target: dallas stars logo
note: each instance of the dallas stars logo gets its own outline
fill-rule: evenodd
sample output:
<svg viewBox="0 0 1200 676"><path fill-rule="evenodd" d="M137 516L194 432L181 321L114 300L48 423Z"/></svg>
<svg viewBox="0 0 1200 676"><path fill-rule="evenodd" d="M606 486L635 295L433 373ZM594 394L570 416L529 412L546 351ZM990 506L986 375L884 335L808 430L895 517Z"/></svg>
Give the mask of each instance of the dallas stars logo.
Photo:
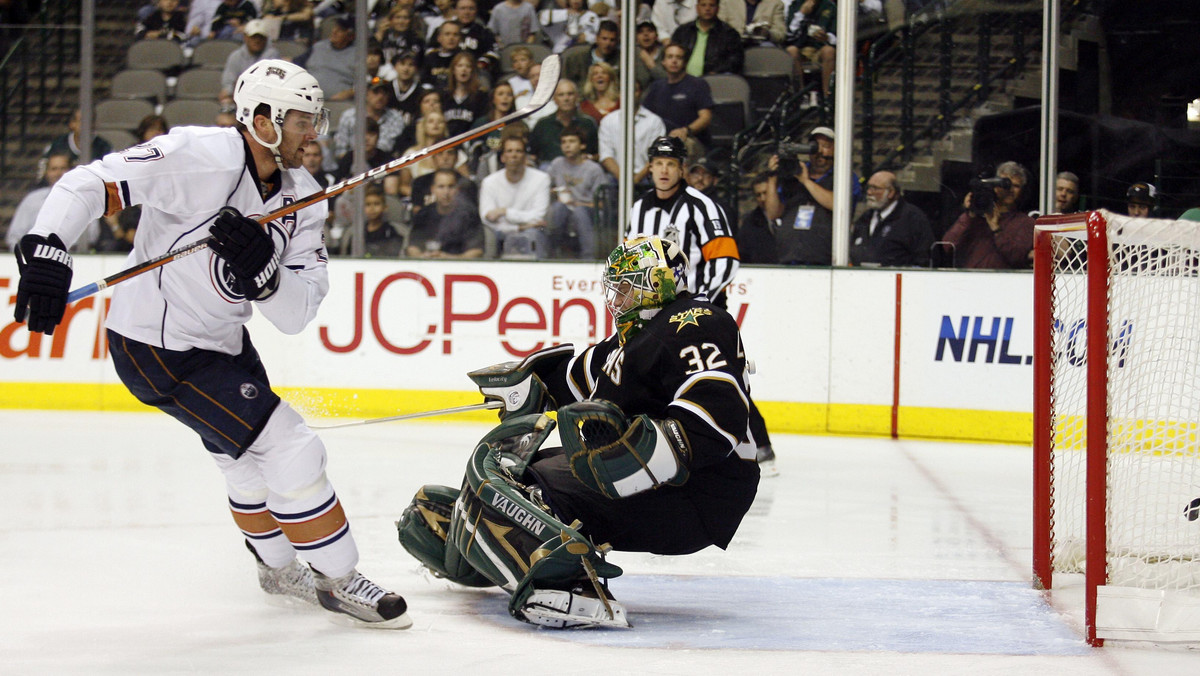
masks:
<svg viewBox="0 0 1200 676"><path fill-rule="evenodd" d="M677 323L677 333L686 325L694 325L698 327L698 320L701 316L712 315L711 310L703 308L689 308L670 317L669 323Z"/></svg>

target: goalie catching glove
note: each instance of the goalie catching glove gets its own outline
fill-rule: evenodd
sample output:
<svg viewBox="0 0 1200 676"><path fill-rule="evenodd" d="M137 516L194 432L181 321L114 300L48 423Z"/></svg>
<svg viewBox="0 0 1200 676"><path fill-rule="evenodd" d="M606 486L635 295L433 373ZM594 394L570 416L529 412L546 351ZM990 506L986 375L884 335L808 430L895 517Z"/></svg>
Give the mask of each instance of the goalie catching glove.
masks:
<svg viewBox="0 0 1200 676"><path fill-rule="evenodd" d="M572 403L558 410L560 436L572 473L581 483L610 499L623 498L668 484L677 486L685 483L689 475L688 465L691 459L691 451L682 427L675 419L654 420L643 414L629 420L616 404L601 399Z"/></svg>
<svg viewBox="0 0 1200 676"><path fill-rule="evenodd" d="M209 246L226 264L238 283L242 293L247 300L265 300L278 288L279 260L273 240L263 226L253 219L242 216L238 211L230 207L225 207L220 211L209 231L213 239Z"/></svg>
<svg viewBox="0 0 1200 676"><path fill-rule="evenodd" d="M14 314L15 321L19 323L28 320L28 331L52 335L55 328L63 319L73 272L72 259L60 237L55 234L45 237L28 233L21 239L15 252L20 276Z"/></svg>

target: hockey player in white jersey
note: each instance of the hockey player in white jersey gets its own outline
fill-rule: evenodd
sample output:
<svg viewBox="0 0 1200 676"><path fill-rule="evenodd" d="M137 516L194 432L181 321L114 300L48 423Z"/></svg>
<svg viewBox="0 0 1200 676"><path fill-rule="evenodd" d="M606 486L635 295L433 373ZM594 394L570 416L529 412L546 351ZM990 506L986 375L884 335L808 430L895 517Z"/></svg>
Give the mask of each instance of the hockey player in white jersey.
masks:
<svg viewBox="0 0 1200 676"><path fill-rule="evenodd" d="M321 440L273 390L245 326L255 308L285 334L299 333L314 317L328 289L323 227L328 207L321 202L262 226L255 219L321 189L302 165L303 147L327 130L327 112L318 82L305 69L281 60L265 60L240 75L234 90L237 128L179 127L168 134L69 171L57 184L16 252L20 271L15 316L32 331L51 333L62 319L72 274L68 246L98 217L140 203L143 212L129 263L140 263L212 234L211 252L192 255L115 288L106 324L113 363L124 384L142 402L159 408L195 430L225 476L232 517L257 560L261 588L278 598L319 604L347 622L379 628L410 627L404 599L357 573L358 552L342 507L325 473L326 452Z"/></svg>

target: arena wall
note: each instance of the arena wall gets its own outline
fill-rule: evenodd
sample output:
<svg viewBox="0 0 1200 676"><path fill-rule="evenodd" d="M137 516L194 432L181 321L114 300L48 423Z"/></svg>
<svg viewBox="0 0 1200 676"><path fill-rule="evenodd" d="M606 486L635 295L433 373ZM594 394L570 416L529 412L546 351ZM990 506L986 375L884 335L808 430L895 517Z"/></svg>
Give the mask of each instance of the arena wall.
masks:
<svg viewBox="0 0 1200 676"><path fill-rule="evenodd" d="M821 434L879 435L1029 443L1032 423L1032 276L1027 273L861 269L791 269L747 267L740 270L728 304L742 326L747 356L755 362L752 391L772 431ZM250 325L251 335L267 365L274 386L307 416L370 418L478 402L480 397L465 374L475 368L521 357L544 346L568 341L580 347L612 331L598 282L601 265L560 263L379 261L335 259L330 262L331 291L314 323L299 336L283 336L259 316ZM0 257L0 286L9 296L0 327L0 407L137 411L143 407L124 391L107 359L101 326L104 301L96 296L72 305L66 323L52 336L33 336L10 320L18 273L10 256ZM125 268L122 257L77 256L75 287ZM469 414L480 420L495 419L492 412Z"/></svg>

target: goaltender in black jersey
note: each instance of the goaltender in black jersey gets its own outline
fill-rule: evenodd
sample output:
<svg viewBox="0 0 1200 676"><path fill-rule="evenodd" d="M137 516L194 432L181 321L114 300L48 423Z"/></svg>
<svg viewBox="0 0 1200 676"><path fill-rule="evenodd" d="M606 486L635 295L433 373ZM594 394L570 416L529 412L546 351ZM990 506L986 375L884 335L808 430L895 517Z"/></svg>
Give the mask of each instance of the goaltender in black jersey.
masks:
<svg viewBox="0 0 1200 676"><path fill-rule="evenodd" d="M624 609L599 579L619 576L622 570L602 557L610 549L682 556L710 546L727 547L756 495L759 478L754 446L745 444L750 404L745 355L737 325L726 311L686 291L687 261L674 243L655 237L638 237L620 245L610 254L604 275L606 303L618 326L615 334L575 355L570 344L547 349L518 362L497 365L470 373L486 399L503 402L501 422L474 450L461 489L430 485L422 487L398 524L402 545L437 575L471 586L500 586L511 594L509 612L518 619L548 627L629 626ZM541 447L556 425L562 448ZM556 409L557 423L541 413Z"/></svg>

